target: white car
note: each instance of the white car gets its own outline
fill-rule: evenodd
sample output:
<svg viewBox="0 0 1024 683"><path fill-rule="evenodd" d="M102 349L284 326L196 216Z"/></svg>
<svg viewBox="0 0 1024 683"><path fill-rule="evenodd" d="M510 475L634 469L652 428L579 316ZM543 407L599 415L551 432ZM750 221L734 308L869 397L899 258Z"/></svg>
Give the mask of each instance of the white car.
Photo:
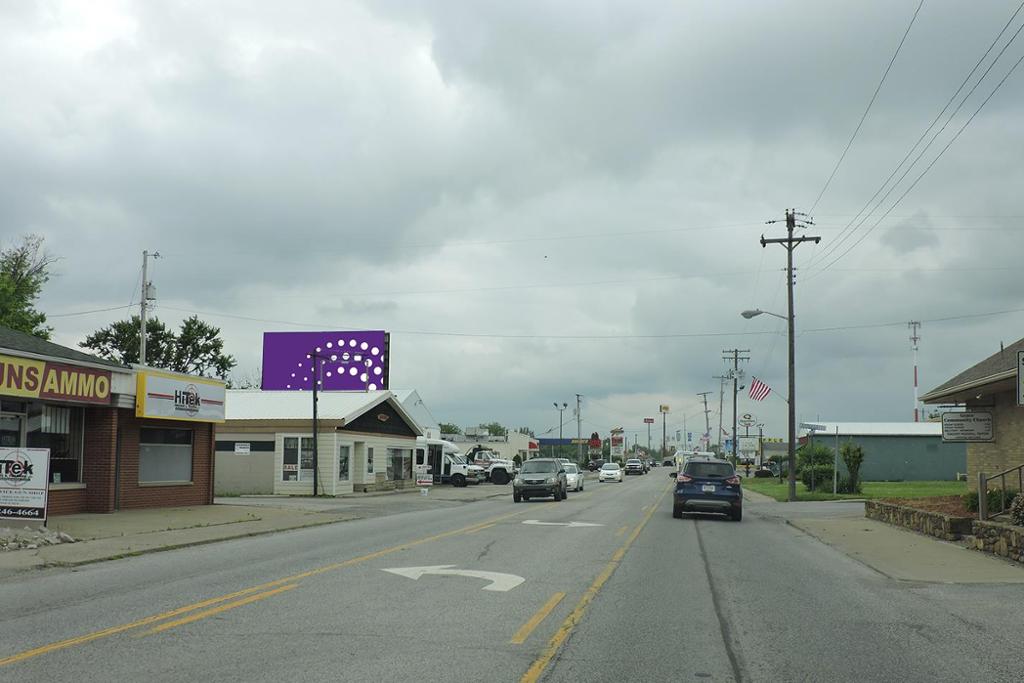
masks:
<svg viewBox="0 0 1024 683"><path fill-rule="evenodd" d="M612 463L604 463L599 471L599 482L612 481L623 482L623 473L618 463Z"/></svg>
<svg viewBox="0 0 1024 683"><path fill-rule="evenodd" d="M567 483L567 489L573 491L584 491L584 475L579 469L577 465L573 463L564 464Z"/></svg>

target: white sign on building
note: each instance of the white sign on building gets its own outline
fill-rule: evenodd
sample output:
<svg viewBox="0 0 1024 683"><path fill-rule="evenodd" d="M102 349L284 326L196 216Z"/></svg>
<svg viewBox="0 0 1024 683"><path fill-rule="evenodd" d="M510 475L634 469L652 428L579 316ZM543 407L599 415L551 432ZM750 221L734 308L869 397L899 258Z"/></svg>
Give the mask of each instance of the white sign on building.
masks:
<svg viewBox="0 0 1024 683"><path fill-rule="evenodd" d="M177 374L142 370L138 374L136 394L136 416L140 417L216 423L224 422L225 416L224 408L226 392L224 381Z"/></svg>
<svg viewBox="0 0 1024 683"><path fill-rule="evenodd" d="M946 412L942 414L942 441L947 442L989 442L994 440L993 427L993 417L991 412L983 411L969 411L967 412Z"/></svg>
<svg viewBox="0 0 1024 683"><path fill-rule="evenodd" d="M44 522L46 518L50 450L43 448L0 448L0 520L12 520L20 522L33 521Z"/></svg>

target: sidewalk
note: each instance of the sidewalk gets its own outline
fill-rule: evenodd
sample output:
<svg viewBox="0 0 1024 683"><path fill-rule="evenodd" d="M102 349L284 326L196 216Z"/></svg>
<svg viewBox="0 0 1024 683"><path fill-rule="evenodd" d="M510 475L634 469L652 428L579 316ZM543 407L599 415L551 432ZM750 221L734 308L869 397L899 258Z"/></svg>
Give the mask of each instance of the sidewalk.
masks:
<svg viewBox="0 0 1024 683"><path fill-rule="evenodd" d="M1024 583L1024 568L990 555L976 552L959 545L865 518L862 502L843 501L780 503L765 496L745 490L745 494L754 509L770 518L774 517L888 577L896 580L937 583Z"/></svg>

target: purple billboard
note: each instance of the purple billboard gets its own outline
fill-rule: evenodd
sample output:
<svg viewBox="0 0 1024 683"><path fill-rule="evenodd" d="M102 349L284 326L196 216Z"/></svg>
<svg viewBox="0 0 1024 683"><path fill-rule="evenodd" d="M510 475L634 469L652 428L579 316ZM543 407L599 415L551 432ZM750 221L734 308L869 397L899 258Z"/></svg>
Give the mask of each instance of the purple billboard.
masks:
<svg viewBox="0 0 1024 683"><path fill-rule="evenodd" d="M264 332L261 389L266 390L312 390L315 376L319 383L318 390L335 390L362 391L388 389L388 375L389 335L383 331L349 331L345 332Z"/></svg>

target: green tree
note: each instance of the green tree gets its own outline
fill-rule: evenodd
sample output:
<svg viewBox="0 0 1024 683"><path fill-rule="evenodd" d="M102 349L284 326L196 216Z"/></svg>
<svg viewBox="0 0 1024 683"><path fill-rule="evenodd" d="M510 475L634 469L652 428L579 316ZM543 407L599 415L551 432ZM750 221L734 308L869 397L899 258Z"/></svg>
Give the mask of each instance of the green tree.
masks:
<svg viewBox="0 0 1024 683"><path fill-rule="evenodd" d="M223 341L220 336L220 330L193 316L182 322L177 335L156 318L147 319L146 330L147 356L145 365L179 372L207 376L212 375L225 380L236 362L233 357L223 353ZM79 345L102 357L126 364L139 363L139 316L134 316L130 319L118 321L91 334Z"/></svg>
<svg viewBox="0 0 1024 683"><path fill-rule="evenodd" d="M456 424L452 423L440 422L439 427L441 434L457 434L461 435L463 433L461 429Z"/></svg>
<svg viewBox="0 0 1024 683"><path fill-rule="evenodd" d="M0 250L0 325L49 340L52 329L46 325L46 315L34 308L43 286L50 279L50 266L58 260L46 252L43 246L43 237L38 235L28 235L21 238L20 242L8 248Z"/></svg>
<svg viewBox="0 0 1024 683"><path fill-rule="evenodd" d="M848 475L848 483L849 493L859 493L861 489L859 477L859 471L864 459L864 452L862 446L850 442L846 442L840 448L840 454L847 469Z"/></svg>
<svg viewBox="0 0 1024 683"><path fill-rule="evenodd" d="M798 471L809 465L832 467L834 462L834 450L820 443L815 443L812 445L806 444L798 448L796 452L797 460L797 467Z"/></svg>
<svg viewBox="0 0 1024 683"><path fill-rule="evenodd" d="M507 436L508 429L496 421L489 423L481 423L479 427L487 430L493 436L498 436L502 437Z"/></svg>

